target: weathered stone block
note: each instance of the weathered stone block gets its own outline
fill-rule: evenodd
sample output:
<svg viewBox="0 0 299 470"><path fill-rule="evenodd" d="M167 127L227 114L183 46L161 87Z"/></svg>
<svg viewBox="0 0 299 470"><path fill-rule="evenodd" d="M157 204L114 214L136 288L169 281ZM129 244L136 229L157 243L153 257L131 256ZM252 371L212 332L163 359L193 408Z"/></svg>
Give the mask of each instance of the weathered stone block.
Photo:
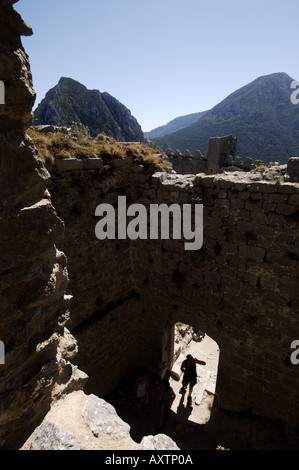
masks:
<svg viewBox="0 0 299 470"><path fill-rule="evenodd" d="M273 226L282 226L285 222L284 216L280 214L277 214L273 212L269 212L265 217L265 222Z"/></svg>
<svg viewBox="0 0 299 470"><path fill-rule="evenodd" d="M126 163L125 164L125 159L118 158L120 159L112 159L111 164L112 168L116 169L120 169L124 167Z"/></svg>
<svg viewBox="0 0 299 470"><path fill-rule="evenodd" d="M140 443L137 449L138 450L164 450L162 451L169 450L179 450L179 447L177 445L170 437L163 434L157 434L159 435L151 436L145 436Z"/></svg>
<svg viewBox="0 0 299 470"><path fill-rule="evenodd" d="M276 212L285 216L289 216L293 214L294 214L297 209L296 206L290 205L292 204L282 203L278 203L276 207Z"/></svg>
<svg viewBox="0 0 299 470"><path fill-rule="evenodd" d="M243 166L244 170L252 170L250 169L254 168L254 166L252 162L252 159L250 157L246 157L244 161Z"/></svg>
<svg viewBox="0 0 299 470"><path fill-rule="evenodd" d="M263 194L259 192L253 193L253 191L250 195L250 198L253 200L261 200L263 198Z"/></svg>
<svg viewBox="0 0 299 470"><path fill-rule="evenodd" d="M32 442L29 450L44 450L48 451L59 450L73 450L77 451L82 449L81 445L75 436L63 430L55 424L50 422L45 422L40 426L39 426L34 434Z"/></svg>
<svg viewBox="0 0 299 470"><path fill-rule="evenodd" d="M257 200L258 201L252 200L248 200L246 201L245 202L245 210L255 212L255 211L259 211L261 207L261 202Z"/></svg>
<svg viewBox="0 0 299 470"><path fill-rule="evenodd" d="M278 185L277 186L277 190L279 193L288 194L294 194L296 190L294 184L286 183L282 183Z"/></svg>
<svg viewBox="0 0 299 470"><path fill-rule="evenodd" d="M214 204L215 207L225 208L229 208L230 206L230 201L227 199L215 199Z"/></svg>
<svg viewBox="0 0 299 470"><path fill-rule="evenodd" d="M288 200L288 196L287 194L275 193L266 193L263 195L263 199L266 201L277 202L282 203L280 202L285 202Z"/></svg>
<svg viewBox="0 0 299 470"><path fill-rule="evenodd" d="M195 178L194 179L193 183L195 187L200 186L208 187L212 188L214 186L214 182L215 176L213 175L197 174Z"/></svg>
<svg viewBox="0 0 299 470"><path fill-rule="evenodd" d="M249 183L240 181L234 181L232 185L232 189L235 191L239 191L240 193L244 191L246 189L247 191L250 187Z"/></svg>
<svg viewBox="0 0 299 470"><path fill-rule="evenodd" d="M84 169L90 170L94 170L101 169L103 165L103 162L101 158L88 158L83 160Z"/></svg>
<svg viewBox="0 0 299 470"><path fill-rule="evenodd" d="M127 437L130 431L130 426L121 419L117 414L113 406L108 403L104 400L92 394L88 396L85 405L85 416L87 424L95 436L99 438L105 436L117 442Z"/></svg>
<svg viewBox="0 0 299 470"><path fill-rule="evenodd" d="M267 261L277 264L281 266L296 266L296 260L291 259L284 254L279 252L267 252L266 257Z"/></svg>
<svg viewBox="0 0 299 470"><path fill-rule="evenodd" d="M84 168L83 161L84 160L72 158L68 158L66 159L57 159L55 163L56 163L56 167L58 171L67 171L80 170Z"/></svg>
<svg viewBox="0 0 299 470"><path fill-rule="evenodd" d="M299 193L291 195L290 194L288 201L289 204L293 204L294 205L299 206Z"/></svg>
<svg viewBox="0 0 299 470"><path fill-rule="evenodd" d="M250 196L250 195L249 191L243 191L239 193L237 197L240 199L244 200L248 200Z"/></svg>
<svg viewBox="0 0 299 470"><path fill-rule="evenodd" d="M227 190L227 189L231 189L233 184L232 180L224 177L220 175L221 176L216 176L214 182L215 180L216 187L219 188Z"/></svg>
<svg viewBox="0 0 299 470"><path fill-rule="evenodd" d="M299 157L292 157L294 158L290 158L287 165L287 171L292 181L299 181Z"/></svg>
<svg viewBox="0 0 299 470"><path fill-rule="evenodd" d="M273 212L274 210L274 206L273 202L267 201L262 205L262 210L267 213L269 212Z"/></svg>
<svg viewBox="0 0 299 470"><path fill-rule="evenodd" d="M219 198L217 199L226 199L227 197L227 191L223 190L219 190L216 192L216 196Z"/></svg>
<svg viewBox="0 0 299 470"><path fill-rule="evenodd" d="M200 150L196 150L194 153L194 156L193 154L194 159L199 159L203 158L203 156Z"/></svg>
<svg viewBox="0 0 299 470"><path fill-rule="evenodd" d="M256 192L269 193L273 193L277 192L277 185L272 182L262 181L258 181L260 182L252 182L249 187L250 191Z"/></svg>
<svg viewBox="0 0 299 470"><path fill-rule="evenodd" d="M257 246L243 245L239 245L239 252L240 256L245 258L248 259L254 260L259 262L263 261L266 251L264 248L256 247Z"/></svg>
<svg viewBox="0 0 299 470"><path fill-rule="evenodd" d="M244 208L245 204L243 200L239 198L233 197L231 199L230 197L230 202L232 210L233 209L239 209L239 210Z"/></svg>
<svg viewBox="0 0 299 470"><path fill-rule="evenodd" d="M142 184L146 183L146 176L143 174L132 174L132 178L131 176L133 182L137 184Z"/></svg>
<svg viewBox="0 0 299 470"><path fill-rule="evenodd" d="M225 158L229 156L235 157L236 151L236 147L237 139L231 135L223 137L213 137L209 139L209 144L208 151L206 156L207 160L207 174L215 174L219 172L219 169L222 165Z"/></svg>

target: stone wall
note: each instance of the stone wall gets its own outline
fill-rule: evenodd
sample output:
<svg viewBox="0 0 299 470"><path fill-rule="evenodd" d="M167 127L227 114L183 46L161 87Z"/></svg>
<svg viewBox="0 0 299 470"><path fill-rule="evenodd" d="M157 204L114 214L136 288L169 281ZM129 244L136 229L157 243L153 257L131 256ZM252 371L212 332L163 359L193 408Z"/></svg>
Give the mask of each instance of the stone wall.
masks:
<svg viewBox="0 0 299 470"><path fill-rule="evenodd" d="M262 174L237 172L223 175L181 175L154 172L128 160L113 160L109 170L52 171L50 191L58 213L65 223L65 238L63 246L69 261L70 290L73 296L71 330L80 344L76 362L90 377L85 390L104 397L130 369L139 364L162 376L173 361L173 327L178 320L210 335L220 346L220 358L217 391L220 406L230 411L250 411L255 414L296 424L298 374L295 366L290 363L290 346L298 331L298 268L299 246L298 233L299 185L285 181L277 175L270 180ZM97 240L94 231L97 220L94 216L95 207L104 202L116 206L118 195L126 195L128 204L139 202L147 206L152 203L204 203L204 245L200 251L186 251L181 240Z"/></svg>
<svg viewBox="0 0 299 470"><path fill-rule="evenodd" d="M298 419L298 375L296 367L290 363L290 346L298 332L298 239L299 183L286 182L280 176L265 180L261 174L197 175L153 174L153 169L134 163L132 159L112 160L109 166L93 162L70 162L76 166L46 168L24 130L31 124L31 110L35 98L28 59L19 36L31 34L31 30L12 7L15 1L1 0L0 5L0 78L5 86L5 104L0 105L1 250L0 257L1 340L5 346L5 364L1 364L0 447L4 449L16 448L42 420L54 400L71 390L81 389L87 377L78 367L91 376L85 390L104 397L132 367L140 365L162 376L173 361L173 325L179 321L189 324L211 336L221 348L217 390L220 408L233 411L250 411L255 414L297 425ZM151 203L204 203L204 244L200 251L187 252L179 240L97 240L95 233L95 208L102 203L116 204L118 195L126 195L128 203L140 202L148 207ZM290 167L292 180L296 181L295 162Z"/></svg>
<svg viewBox="0 0 299 470"><path fill-rule="evenodd" d="M0 105L0 215L1 220L0 243L0 338L5 346L5 364L0 364L0 449L14 449L40 421L50 406L53 397L60 395L75 378L75 369L69 362L76 351L76 341L64 327L68 316L68 300L65 294L68 282L65 254L59 249L59 240L63 231L63 222L56 216L47 187L48 173L30 139L26 136L25 131L31 123L31 111L35 96L32 86L31 75L28 58L21 44L20 35L30 35L32 32L12 6L15 1L0 1L0 76L5 86L5 104Z"/></svg>
<svg viewBox="0 0 299 470"><path fill-rule="evenodd" d="M289 176L290 181L297 182L299 182L299 157L293 157L289 159L287 166L287 172Z"/></svg>
<svg viewBox="0 0 299 470"><path fill-rule="evenodd" d="M147 318L165 327L165 331L161 333L160 344L170 345L167 335L172 335L171 326L179 320L208 333L220 346L220 359L217 391L219 402L224 409L239 411L249 410L259 415L295 422L298 417L294 411L296 407L297 369L289 363L290 344L297 334L299 298L296 286L299 280L298 261L298 186L263 181L255 182L240 175L236 178L231 176L209 177L202 175L187 179L177 176L158 176L154 177L157 199L168 203L185 201L187 188L189 200L197 194L204 202L204 247L198 252L186 253L177 241L164 241L159 246L153 240L145 251L150 253L146 268L141 240L135 252L136 281L142 279L140 272L148 274L148 289L143 291L144 308L149 314ZM165 366L172 360L165 353ZM146 358L151 364L150 352ZM282 402L281 396L289 398Z"/></svg>
<svg viewBox="0 0 299 470"><path fill-rule="evenodd" d="M202 172L208 174L217 174L228 169L233 170L238 169L246 171L254 170L254 169L264 164L261 160L252 161L250 157L245 158L243 162L241 157L236 155L237 142L237 138L231 135L220 137L211 137L209 140L209 145L207 154L203 156L200 150L196 150L193 155L186 149L183 155L179 150L173 151L169 147L165 152L173 168L177 173L184 174L196 174ZM292 172L293 167L292 165L291 170Z"/></svg>
<svg viewBox="0 0 299 470"><path fill-rule="evenodd" d="M95 225L99 219L95 217L95 209L99 204L106 203L116 206L118 194L127 195L128 203L134 200L139 189L134 190L135 182L150 176L153 171L141 169L139 165L134 166L131 158L124 160L113 159L110 167L94 170L59 170L61 163L52 170L49 188L58 214L65 224L65 234L61 249L68 250L68 268L70 280L70 291L73 296L71 317L68 326L79 342L80 353L77 358L77 362L86 373L91 372L86 388L87 392L94 392L103 396L115 386L124 373L136 365L136 351L138 350L137 321L134 304L139 304L140 295L134 288L132 264L132 246L129 240L98 240L95 235Z"/></svg>
<svg viewBox="0 0 299 470"><path fill-rule="evenodd" d="M178 156L172 156L172 155L168 157L171 164L174 170L179 174L192 174L196 175L197 173L206 172L207 170L207 163L206 159L202 158L202 159L190 157Z"/></svg>

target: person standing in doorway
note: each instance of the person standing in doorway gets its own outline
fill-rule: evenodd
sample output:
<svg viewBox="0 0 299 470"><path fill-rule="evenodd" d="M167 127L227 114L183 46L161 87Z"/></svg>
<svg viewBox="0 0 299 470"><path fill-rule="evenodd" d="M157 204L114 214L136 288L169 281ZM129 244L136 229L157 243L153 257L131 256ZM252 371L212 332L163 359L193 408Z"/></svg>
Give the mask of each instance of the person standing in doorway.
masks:
<svg viewBox="0 0 299 470"><path fill-rule="evenodd" d="M189 385L189 390L187 402L190 405L192 402L192 392L194 387L197 382L197 377L196 364L206 365L206 362L199 360L195 358L190 354L188 354L183 362L181 366L181 371L184 373L182 381L182 387L179 393L184 393Z"/></svg>

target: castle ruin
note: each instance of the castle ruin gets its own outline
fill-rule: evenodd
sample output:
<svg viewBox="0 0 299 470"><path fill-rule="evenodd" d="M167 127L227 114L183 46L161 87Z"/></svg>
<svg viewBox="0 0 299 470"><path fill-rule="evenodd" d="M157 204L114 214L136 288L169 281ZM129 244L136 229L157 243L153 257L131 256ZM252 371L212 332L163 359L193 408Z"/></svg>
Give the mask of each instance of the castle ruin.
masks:
<svg viewBox="0 0 299 470"><path fill-rule="evenodd" d="M54 401L76 389L104 398L134 366L139 365L162 377L173 364L173 333L175 322L187 323L211 336L219 345L220 355L217 383L218 407L228 412L247 413L283 424L289 429L295 429L298 423L299 387L298 367L290 362L290 345L298 337L299 281L299 184L296 180L296 162L289 166L292 174L289 180L280 176L269 179L247 173L218 174L213 165L210 172L187 175L156 171L130 159L112 159L106 172L97 164L80 160L68 164L57 160L53 166L46 168L32 142L25 132L31 123L34 95L28 58L21 44L20 35L29 35L32 31L12 7L15 1L0 2L1 24L1 78L5 84L6 104L0 106L1 172L1 330L0 339L5 343L5 364L0 364L1 382L0 447L4 449L18 448L26 437L38 426ZM116 206L118 195L125 195L129 202L138 202L147 207L154 203L204 204L204 244L200 250L187 252L182 240L98 240L95 235L95 207L104 202Z"/></svg>

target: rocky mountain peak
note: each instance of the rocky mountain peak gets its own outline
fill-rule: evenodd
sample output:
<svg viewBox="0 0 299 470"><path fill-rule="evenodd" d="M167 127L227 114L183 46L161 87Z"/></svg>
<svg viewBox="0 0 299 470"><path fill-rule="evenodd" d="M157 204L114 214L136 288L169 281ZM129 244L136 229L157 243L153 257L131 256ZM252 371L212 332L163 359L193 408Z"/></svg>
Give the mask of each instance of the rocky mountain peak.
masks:
<svg viewBox="0 0 299 470"><path fill-rule="evenodd" d="M89 90L82 84L71 78L61 77L57 85L48 91L44 98L35 111L34 116L36 125L50 125L71 127L74 122L88 129L91 137L103 132L119 141L144 141L144 136L141 127L134 116L131 114L130 110L107 92L102 93L98 90Z"/></svg>

